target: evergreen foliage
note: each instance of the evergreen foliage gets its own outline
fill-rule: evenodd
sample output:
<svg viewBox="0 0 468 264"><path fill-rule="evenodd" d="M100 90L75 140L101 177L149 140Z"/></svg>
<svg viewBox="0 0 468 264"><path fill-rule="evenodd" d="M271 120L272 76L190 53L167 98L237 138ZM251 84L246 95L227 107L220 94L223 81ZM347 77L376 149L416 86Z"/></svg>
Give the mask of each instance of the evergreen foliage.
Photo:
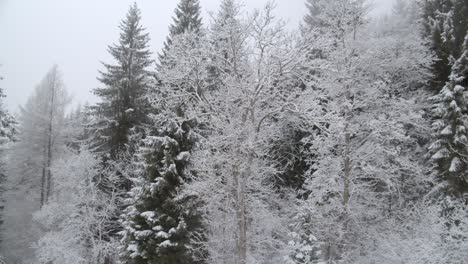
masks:
<svg viewBox="0 0 468 264"><path fill-rule="evenodd" d="M6 167L7 161L5 157L6 155L6 151L10 146L12 142L17 141L17 136L18 132L17 127L17 123L15 119L4 107L3 102L3 98L7 96L3 94L3 90L0 86L0 155L2 155L0 158L0 228L4 222L3 217L3 213L5 201L3 195L6 190L5 186L6 180ZM1 264L4 258L0 256L0 262ZM2 241L2 237L0 234L0 242ZM0 80L4 79L0 75Z"/></svg>
<svg viewBox="0 0 468 264"><path fill-rule="evenodd" d="M106 154L110 154L110 158L115 159L124 151L132 151L129 141L129 137L133 133L136 138L142 131L141 126L146 122L149 109L149 104L145 98L151 78L151 73L147 68L152 65L151 53L148 48L149 37L140 23L141 17L140 11L135 3L130 8L125 18L121 23L120 27L121 31L118 43L108 47L108 51L116 61L115 65L104 63L105 71L100 72L101 76L97 79L106 87L94 89L94 93L102 100L97 105L92 107L96 116L95 131L96 135L95 142L95 150Z"/></svg>
<svg viewBox="0 0 468 264"><path fill-rule="evenodd" d="M433 97L434 105L433 115L435 119L433 123L434 137L432 144L429 148L431 153L432 159L437 162L437 167L440 177L448 181L452 190L464 192L468 191L468 150L467 146L468 142L468 64L468 34L465 39L463 52L460 58L454 62L450 76L448 81L439 94Z"/></svg>
<svg viewBox="0 0 468 264"><path fill-rule="evenodd" d="M171 118L161 115L160 122L153 123L159 129L146 137L143 141L143 145L138 153L139 161L138 177L134 179L134 186L130 193L131 204L126 210L126 215L123 222L124 227L123 236L124 250L123 259L131 259L134 264L142 263L169 264L199 263L191 253L190 246L192 235L198 232L201 225L199 215L190 207L190 203L194 203L193 197L186 197L182 200L178 199L178 192L186 177L186 168L189 161L194 139L190 128L195 125L184 121L181 126Z"/></svg>
<svg viewBox="0 0 468 264"><path fill-rule="evenodd" d="M164 44L162 52L159 56L160 63L164 63L165 57L172 43L174 37L183 33L192 32L199 33L202 29L203 23L202 25L201 10L199 0L180 0L175 11L175 15L173 18L173 23L169 27L169 33Z"/></svg>
<svg viewBox="0 0 468 264"><path fill-rule="evenodd" d="M202 239L200 216L196 209L196 197L186 196L182 198L178 197L179 190L188 179L186 172L190 159L190 154L195 143L196 139L193 129L197 126L196 121L186 117L187 104L166 97L179 87L169 79L162 77L160 73L157 77L158 81L153 88L147 95L152 105L152 113L149 118L150 125L146 127L146 135L139 147L136 157L138 172L132 180L134 186L129 193L129 206L122 217L124 227L122 243L124 251L122 258L131 260L135 263L159 263L163 264L182 263L199 263L201 257L192 252L192 239ZM185 34L199 34L202 27L199 2L195 0L182 0L175 11L174 23L170 27L170 33L165 44L158 68L158 73L163 72L173 67L177 67L177 61L169 59L171 52L172 41Z"/></svg>
<svg viewBox="0 0 468 264"><path fill-rule="evenodd" d="M150 37L141 24L141 12L135 2L129 9L125 17L121 22L119 28L121 30L118 42L108 47L108 51L114 59L114 64L103 63L104 71L100 71L98 79L104 87L95 89L94 94L101 98L100 102L89 108L90 112L89 121L83 135L91 138L83 140L90 143L90 150L102 156L101 168L97 169L95 175L99 188L111 199L117 197L115 206L112 211L108 213L111 220L103 229L106 236L102 238L110 242L118 237L118 233L123 230L118 220L125 206L123 200L131 186L130 179L135 173L128 170L131 166L131 158L138 147L140 141L144 136L144 128L148 121L148 117L151 107L146 97L154 74L148 69L155 62L151 58L152 54L149 48ZM118 256L105 255L107 261Z"/></svg>
<svg viewBox="0 0 468 264"><path fill-rule="evenodd" d="M304 264L316 263L407 264L458 263L468 258L468 0L396 0L391 12L379 18L369 15L368 0L304 0L306 14L298 31L288 30L287 24L276 16L274 2L268 1L262 9L246 13L238 0L221 0L209 26L203 26L200 0L179 0L158 63L153 64L149 35L141 24L141 13L135 2L121 22L119 41L107 48L114 62L104 64L98 78L102 86L92 91L101 101L90 107L68 109L69 98L56 65L44 78L21 110L19 130L14 119L1 105L3 92L0 88L0 215L1 234L0 263L92 264L243 264L266 263ZM3 196L7 202L3 213Z"/></svg>
<svg viewBox="0 0 468 264"><path fill-rule="evenodd" d="M431 87L436 93L442 88L448 79L451 73L452 59L459 58L462 53L464 38L468 29L468 1L464 0L425 0L423 3L424 35L430 41L430 46L436 57L432 66L433 77Z"/></svg>

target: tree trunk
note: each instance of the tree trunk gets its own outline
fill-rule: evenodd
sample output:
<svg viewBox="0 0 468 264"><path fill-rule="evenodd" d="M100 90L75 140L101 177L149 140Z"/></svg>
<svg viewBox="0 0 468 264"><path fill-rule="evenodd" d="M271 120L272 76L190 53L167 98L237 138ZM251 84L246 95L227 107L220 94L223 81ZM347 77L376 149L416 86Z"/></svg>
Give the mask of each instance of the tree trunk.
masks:
<svg viewBox="0 0 468 264"><path fill-rule="evenodd" d="M45 158L47 156L46 151L47 153L47 149L45 145L44 147L43 156L44 158L42 171L41 182L41 190L40 205L41 209L44 204L45 204L46 188L46 167L47 162Z"/></svg>
<svg viewBox="0 0 468 264"><path fill-rule="evenodd" d="M345 135L345 141L344 162L344 170L343 197L343 204L346 208L347 206L349 201L350 193L349 187L350 183L351 163L350 158L350 134L347 130L348 128L348 124L346 124L345 129L346 130Z"/></svg>
<svg viewBox="0 0 468 264"><path fill-rule="evenodd" d="M238 164L233 167L233 181L235 193L236 213L237 228L236 241L236 256L235 263L242 264L246 264L247 246L247 230L245 198L245 187L246 173Z"/></svg>
<svg viewBox="0 0 468 264"><path fill-rule="evenodd" d="M338 240L338 244L334 245L332 254L333 260L341 258L341 253L344 249L346 239L345 237L348 231L349 213L349 208L348 206L350 198L350 186L352 165L351 162L351 135L349 126L350 126L352 115L352 108L348 104L345 114L344 138L345 140L344 144L343 157L344 164L343 173L343 197L342 204L343 202L342 223L342 231L339 236ZM351 99L349 87L347 87L346 95L346 99L349 103Z"/></svg>
<svg viewBox="0 0 468 264"><path fill-rule="evenodd" d="M56 78L56 74L57 74L55 70L53 77L51 91L50 104L49 121L48 125L47 142L47 158L46 167L47 171L46 186L46 191L45 202L47 202L50 195L51 190L51 172L52 148L52 143L53 125L54 109Z"/></svg>
<svg viewBox="0 0 468 264"><path fill-rule="evenodd" d="M348 205L350 196L350 188L351 166L351 157L350 159L351 151L351 136L349 130L349 126L351 121L352 115L352 108L347 103L345 114L345 124L344 129L345 139L345 143L343 155L344 162L343 189L343 204L345 208L345 212L347 212ZM346 91L345 95L346 101L351 102L351 94L350 90L348 86L346 86Z"/></svg>
<svg viewBox="0 0 468 264"><path fill-rule="evenodd" d="M248 176L248 171L243 171L240 176L240 181L238 187L239 192L238 193L238 219L239 231L238 250L239 260L240 264L246 264L247 254L247 230L246 211L245 196L246 180Z"/></svg>

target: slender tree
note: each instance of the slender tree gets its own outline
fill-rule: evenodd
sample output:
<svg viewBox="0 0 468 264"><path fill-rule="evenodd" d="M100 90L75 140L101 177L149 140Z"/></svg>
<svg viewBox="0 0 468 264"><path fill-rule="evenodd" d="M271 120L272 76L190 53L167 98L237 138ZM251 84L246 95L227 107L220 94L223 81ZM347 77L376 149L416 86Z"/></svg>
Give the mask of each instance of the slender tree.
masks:
<svg viewBox="0 0 468 264"><path fill-rule="evenodd" d="M70 101L64 86L61 75L57 66L53 66L38 86L37 86L33 96L29 98L25 106L21 110L21 115L20 120L21 124L20 131L21 131L20 140L17 150L24 152L17 154L30 161L26 163L27 170L36 171L39 167L41 172L40 183L40 205L43 206L47 201L51 193L51 173L50 168L53 161L55 159L54 154L62 148L64 134L63 133L65 116L64 115L66 107Z"/></svg>
<svg viewBox="0 0 468 264"><path fill-rule="evenodd" d="M65 127L65 113L70 99L63 83L62 78L57 66L53 66L37 86L24 106L20 108L18 142L11 147L8 165L8 176L10 192L7 197L5 219L4 236L10 242L2 245L10 261L27 261L32 252L28 250L39 234L33 230L31 223L32 213L47 204L55 189L52 183L54 175L51 169L56 161L65 151L66 132Z"/></svg>

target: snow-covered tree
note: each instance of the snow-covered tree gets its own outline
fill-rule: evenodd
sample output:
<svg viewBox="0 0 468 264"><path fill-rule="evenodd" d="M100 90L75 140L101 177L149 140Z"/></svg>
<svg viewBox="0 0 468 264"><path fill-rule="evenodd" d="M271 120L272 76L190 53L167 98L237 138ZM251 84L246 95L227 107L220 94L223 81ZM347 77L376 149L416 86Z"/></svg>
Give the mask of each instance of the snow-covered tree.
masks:
<svg viewBox="0 0 468 264"><path fill-rule="evenodd" d="M227 263L282 262L286 246L285 229L282 220L284 215L278 205L278 196L272 188L271 179L274 169L267 161L265 148L266 136L274 131L270 131L272 119L295 111L289 100L295 96L290 90L284 90L286 79L299 73L304 59L302 50L305 43L294 45L295 37L284 31L282 23L272 18L273 6L270 2L262 12L256 11L250 18L243 18L234 14L227 14L228 19L225 24L219 23L221 15L216 17L212 29L207 36L181 35L173 44L166 58L175 66L159 73L163 80L170 80L171 86L166 86L168 97L163 101L174 102L176 97L178 102L186 102L191 105L185 113L188 118L197 118L203 126L200 133L204 136L193 153L190 184L184 186L180 197L196 195L202 199L207 241L200 241L202 247L208 251L208 262ZM219 83L213 88L213 75ZM221 8L220 14L231 10ZM223 1L222 7L233 1Z"/></svg>
<svg viewBox="0 0 468 264"><path fill-rule="evenodd" d="M433 123L434 136L433 141L429 148L432 158L436 163L440 178L447 181L454 192L464 192L468 191L468 153L467 149L468 141L468 130L467 132L468 123L468 34L465 39L463 52L459 59L454 62L450 76L448 81L439 94L433 97L434 104L433 115L435 119Z"/></svg>
<svg viewBox="0 0 468 264"><path fill-rule="evenodd" d="M108 64L104 63L105 71L99 72L102 74L98 79L105 87L95 89L94 92L101 100L97 105L93 106L95 118L95 122L94 126L95 132L94 148L98 151L104 153L109 158L114 159L119 156L122 151L132 150L129 137L132 133L134 137L138 137L141 129L139 129L146 120L149 109L149 105L145 98L145 94L149 87L149 83L151 79L151 73L147 68L153 64L151 57L151 53L148 48L149 37L140 23L141 17L140 11L135 2L130 8L126 16L122 21L119 28L121 29L120 37L118 43L108 47L108 50L115 60L116 64Z"/></svg>
<svg viewBox="0 0 468 264"><path fill-rule="evenodd" d="M109 227L115 219L117 200L121 195L114 181L108 181L108 178L116 175L117 168L110 166L103 171L96 156L83 148L79 153L71 150L55 163L51 170L54 176L54 192L46 205L34 214L34 220L44 231L39 240L35 245L37 263L66 263L75 264L94 263L98 264L107 263L112 259L116 259L118 241L108 234ZM101 184L109 184L108 188L113 190L113 194L104 193L99 186ZM96 175L106 175L106 173L109 177L96 177Z"/></svg>
<svg viewBox="0 0 468 264"><path fill-rule="evenodd" d="M138 177L133 179L134 185L130 193L129 206L125 212L123 224L124 228L123 235L123 258L130 260L134 263L199 263L190 247L191 243L190 239L195 235L200 234L200 216L191 204L196 203L196 196L187 198L179 201L176 196L186 177L186 168L189 161L192 145L195 140L190 129L194 125L187 122L179 124L174 117L170 118L171 113L165 111L165 116L160 116L161 120L153 125L159 129L145 138L138 154L140 163L137 171Z"/></svg>
<svg viewBox="0 0 468 264"><path fill-rule="evenodd" d="M0 228L3 223L3 212L5 200L4 201L3 194L6 189L5 185L6 181L6 167L8 163L8 156L7 152L12 143L17 140L17 123L15 119L5 108L3 103L3 99L5 96L1 87L0 88ZM2 240L1 235L0 237L0 243ZM0 75L0 81L2 78Z"/></svg>
<svg viewBox="0 0 468 264"><path fill-rule="evenodd" d="M13 158L21 164L17 168L18 178L24 181L34 183L30 186L40 186L40 205L43 206L46 202L51 193L51 173L50 168L53 161L64 148L64 133L65 110L70 101L61 76L57 66L53 66L41 82L36 88L33 95L29 98L24 107L21 108L19 141L13 150Z"/></svg>
<svg viewBox="0 0 468 264"><path fill-rule="evenodd" d="M466 14L468 11L468 3L464 0L423 0L424 35L429 39L431 48L437 59L433 61L432 70L433 76L432 83L432 87L435 92L439 92L446 82L451 73L452 59L459 57L462 53L464 38L468 29L468 18Z"/></svg>
<svg viewBox="0 0 468 264"><path fill-rule="evenodd" d="M298 105L307 118L309 131L313 134L306 140L310 145L308 161L310 168L306 176L305 190L300 197L306 197L297 201L303 205L291 222L293 238L291 244L294 249L290 259L296 263L361 263L358 259L373 252L372 245L381 243L374 235L391 228L386 224L387 219L400 219L396 215L405 209L408 203L423 193L430 180L424 180L425 168L417 154L421 155L420 134L424 134L427 125L423 117L425 107L422 101L415 100L418 91L413 91L427 83L428 74L423 65L429 65L431 61L421 39L411 39L417 32L417 28L410 28L393 31L375 32L366 23L366 7L363 1L340 0L336 1L314 1L322 7L315 19L322 21L319 28L310 27L310 34L306 34L325 55L313 58L312 63L320 66L320 74L316 74L316 89L308 90L302 97L302 103ZM403 230L393 230L390 232L403 232Z"/></svg>
<svg viewBox="0 0 468 264"><path fill-rule="evenodd" d="M169 50L175 36L188 32L194 32L198 33L201 31L203 24L202 26L201 10L199 0L180 0L175 11L175 17L173 17L173 24L170 25L169 30L169 35L166 40L161 54L159 54L159 66L165 63L164 62L166 54Z"/></svg>
<svg viewBox="0 0 468 264"><path fill-rule="evenodd" d="M80 104L75 107L77 108L71 110L66 117L65 124L65 133L67 136L65 140L67 146L72 149L78 151L82 145L89 145L92 138L90 135L90 129L89 125L91 121L92 111L87 103L83 106Z"/></svg>
<svg viewBox="0 0 468 264"><path fill-rule="evenodd" d="M118 43L107 47L114 60L114 64L103 63L105 70L100 72L101 76L97 79L105 86L94 90L94 94L101 99L99 103L90 107L91 111L86 131L90 135L89 143L91 151L100 155L102 168L95 177L104 178L113 176L102 181L99 186L108 196L112 196L116 185L119 190L118 194L123 196L118 197L116 211L111 214L114 218L105 228L111 239L117 239L122 228L118 220L125 206L123 199L131 187L130 177L134 175L120 168L131 168L131 158L138 147L138 143L144 135L144 128L148 120L150 105L146 98L146 94L152 81L152 72L148 69L154 62L151 58L152 54L149 49L149 37L141 23L141 12L135 2L129 9L125 17L121 22L119 27L121 31ZM107 173L100 174L109 170L114 170L115 175Z"/></svg>
<svg viewBox="0 0 468 264"><path fill-rule="evenodd" d="M223 263L228 264L283 263L289 264L334 263L384 264L405 263L417 264L456 263L468 258L468 197L467 154L468 23L467 0L396 0L391 14L375 20L368 14L369 0L305 0L306 16L297 31L286 31L286 23L275 18L274 3L269 1L263 9L247 13L237 0L222 0L208 27L202 25L200 0L180 0L157 64L153 66L148 35L140 23L142 14L134 3L120 25L121 32L118 42L108 48L114 63L105 63L98 79L103 85L93 91L101 100L95 105L70 111L65 108L69 101L56 66L50 71L21 110L18 143L14 119L0 106L0 181L5 166L8 180L2 239L0 263L183 264Z"/></svg>
<svg viewBox="0 0 468 264"><path fill-rule="evenodd" d="M218 50L224 53L222 59L226 59L233 63L240 63L232 61L236 57L236 53L240 53L243 48L243 44L235 41L239 41L246 32L242 29L242 25L240 20L241 10L240 4L234 0L223 0L211 26L211 40Z"/></svg>
<svg viewBox="0 0 468 264"><path fill-rule="evenodd" d="M3 98L7 96L4 93L2 88L0 86L0 145L4 147L6 145L10 142L16 141L16 136L18 132L17 129L16 125L17 123L15 119L8 111L5 107L3 100ZM2 78L0 75L0 80L2 80Z"/></svg>
<svg viewBox="0 0 468 264"><path fill-rule="evenodd" d="M122 217L124 229L122 243L122 258L138 263L196 263L200 260L192 250L191 237L200 235L200 222L194 206L197 200L192 197L180 200L175 199L181 186L187 180L186 169L192 148L197 138L192 131L196 124L196 120L186 119L185 113L187 105L171 98L172 104L165 103L168 93L161 87L165 86L172 90L180 89L171 80L160 76L160 72L176 67L175 62L169 61L167 57L179 35L189 33L197 35L202 33L201 11L198 0L181 0L176 9L172 24L169 29L170 33L164 45L162 53L159 57L158 71L156 76L157 82L148 93L147 97L152 105L152 110L149 116L146 131L147 136L142 140L136 155L136 162L139 168L138 172L132 180L134 185L129 193L128 206L125 213Z"/></svg>
<svg viewBox="0 0 468 264"><path fill-rule="evenodd" d="M70 99L64 86L61 75L57 66L53 66L42 80L36 87L31 96L21 110L19 118L19 128L18 141L9 149L8 172L8 191L5 197L6 201L4 235L9 242L2 245L8 261L19 261L26 262L31 255L30 248L32 242L36 239L38 234L31 223L31 214L47 203L53 192L53 174L50 170L55 161L65 152L65 112Z"/></svg>

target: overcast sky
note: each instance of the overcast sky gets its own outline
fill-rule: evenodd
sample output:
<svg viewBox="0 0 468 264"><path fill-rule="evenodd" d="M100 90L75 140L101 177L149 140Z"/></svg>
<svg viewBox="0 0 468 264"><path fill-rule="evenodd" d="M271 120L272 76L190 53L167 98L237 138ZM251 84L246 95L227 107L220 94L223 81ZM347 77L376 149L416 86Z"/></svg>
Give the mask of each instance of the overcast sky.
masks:
<svg viewBox="0 0 468 264"><path fill-rule="evenodd" d="M108 45L117 41L119 32L118 27L120 21L125 15L129 6L135 0L0 0L0 30L1 34L0 47L0 75L4 77L0 84L7 96L5 103L10 110L15 111L24 103L31 92L53 64L58 64L63 76L66 87L74 97L75 102L88 102L92 103L96 101L90 90L100 85L96 78L101 67L100 61L113 62L106 50ZM136 0L142 12L143 24L151 36L151 48L153 52L159 52L168 33L168 28L178 0ZM289 22L288 26L292 29L296 28L305 13L304 0L276 0L278 16ZM209 12L215 12L221 0L200 0L203 11L204 25L209 23ZM374 0L374 14L386 13L391 7L393 0ZM245 11L262 7L267 0L244 0Z"/></svg>

